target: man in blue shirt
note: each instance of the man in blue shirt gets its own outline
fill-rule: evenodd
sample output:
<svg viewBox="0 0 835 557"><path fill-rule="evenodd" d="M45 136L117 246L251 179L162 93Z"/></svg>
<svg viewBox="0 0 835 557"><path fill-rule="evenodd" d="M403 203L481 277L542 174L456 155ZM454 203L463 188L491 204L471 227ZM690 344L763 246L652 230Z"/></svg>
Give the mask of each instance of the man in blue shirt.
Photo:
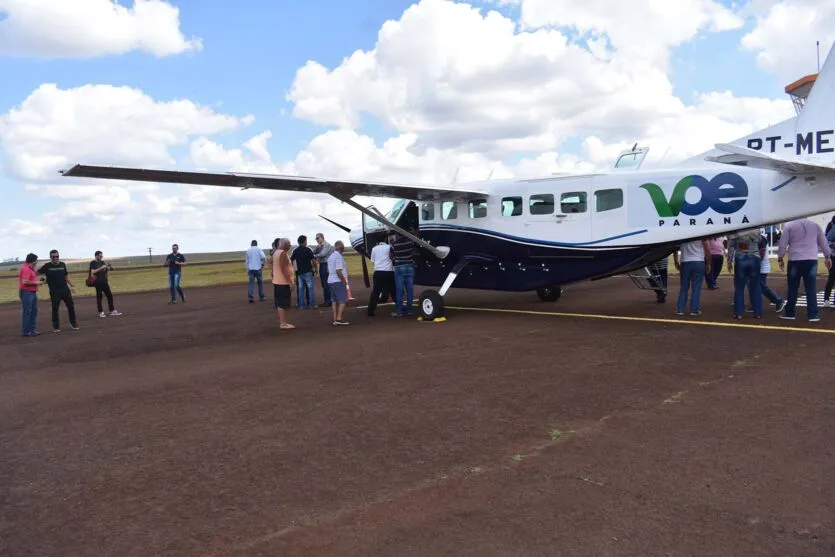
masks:
<svg viewBox="0 0 835 557"><path fill-rule="evenodd" d="M184 293L180 286L181 276L181 267L186 264L186 259L179 251L178 244L172 245L172 253L168 254L163 265L169 267L169 285L171 300L170 304L177 304L175 290L180 296L183 303L185 302Z"/></svg>

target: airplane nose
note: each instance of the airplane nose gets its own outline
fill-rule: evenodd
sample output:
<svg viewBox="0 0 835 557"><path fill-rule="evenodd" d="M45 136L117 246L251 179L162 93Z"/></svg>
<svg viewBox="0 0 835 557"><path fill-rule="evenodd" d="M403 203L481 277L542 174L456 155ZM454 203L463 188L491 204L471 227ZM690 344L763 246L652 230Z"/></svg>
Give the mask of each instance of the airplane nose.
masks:
<svg viewBox="0 0 835 557"><path fill-rule="evenodd" d="M354 249L360 253L364 253L363 244L363 232L361 228L354 228L349 233L349 241Z"/></svg>

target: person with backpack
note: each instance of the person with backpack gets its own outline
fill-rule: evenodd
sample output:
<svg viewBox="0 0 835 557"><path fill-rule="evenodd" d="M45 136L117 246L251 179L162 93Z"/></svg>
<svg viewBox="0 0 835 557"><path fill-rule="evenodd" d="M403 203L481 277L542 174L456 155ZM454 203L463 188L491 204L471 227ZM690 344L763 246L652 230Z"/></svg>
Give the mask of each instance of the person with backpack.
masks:
<svg viewBox="0 0 835 557"><path fill-rule="evenodd" d="M86 282L87 286L95 288L96 294L97 308L100 318L104 318L108 315L104 313L103 306L103 297L107 297L109 315L114 316L118 316L122 314L114 308L113 296L109 284L108 275L112 268L110 264L103 261L103 255L101 251L95 251L94 258L89 265L89 274Z"/></svg>

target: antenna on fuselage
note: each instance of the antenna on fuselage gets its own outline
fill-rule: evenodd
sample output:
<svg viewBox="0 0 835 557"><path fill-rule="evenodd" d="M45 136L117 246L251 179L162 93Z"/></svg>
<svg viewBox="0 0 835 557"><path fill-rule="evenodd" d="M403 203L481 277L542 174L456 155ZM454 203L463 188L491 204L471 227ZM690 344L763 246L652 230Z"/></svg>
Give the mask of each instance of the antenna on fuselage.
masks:
<svg viewBox="0 0 835 557"><path fill-rule="evenodd" d="M457 167L451 183L453 185L457 184L458 175L460 167Z"/></svg>
<svg viewBox="0 0 835 557"><path fill-rule="evenodd" d="M487 179L485 180L489 181L494 173L495 167L493 167L488 175Z"/></svg>

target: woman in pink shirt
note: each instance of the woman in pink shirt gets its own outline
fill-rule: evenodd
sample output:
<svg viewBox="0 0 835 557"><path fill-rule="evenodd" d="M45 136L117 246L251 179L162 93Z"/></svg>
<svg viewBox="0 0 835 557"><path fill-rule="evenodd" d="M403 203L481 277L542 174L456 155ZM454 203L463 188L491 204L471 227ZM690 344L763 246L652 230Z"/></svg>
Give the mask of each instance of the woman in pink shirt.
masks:
<svg viewBox="0 0 835 557"><path fill-rule="evenodd" d="M22 306L22 337L32 337L40 335L36 331L36 326L38 310L38 306L37 293L40 281L35 270L35 266L37 262L37 255L31 253L26 256L25 263L20 267L19 276L19 295Z"/></svg>
<svg viewBox="0 0 835 557"><path fill-rule="evenodd" d="M722 268L724 261L725 246L723 237L715 237L708 240L711 260L711 272L705 274L705 278L708 289L713 290L718 288L717 280Z"/></svg>

